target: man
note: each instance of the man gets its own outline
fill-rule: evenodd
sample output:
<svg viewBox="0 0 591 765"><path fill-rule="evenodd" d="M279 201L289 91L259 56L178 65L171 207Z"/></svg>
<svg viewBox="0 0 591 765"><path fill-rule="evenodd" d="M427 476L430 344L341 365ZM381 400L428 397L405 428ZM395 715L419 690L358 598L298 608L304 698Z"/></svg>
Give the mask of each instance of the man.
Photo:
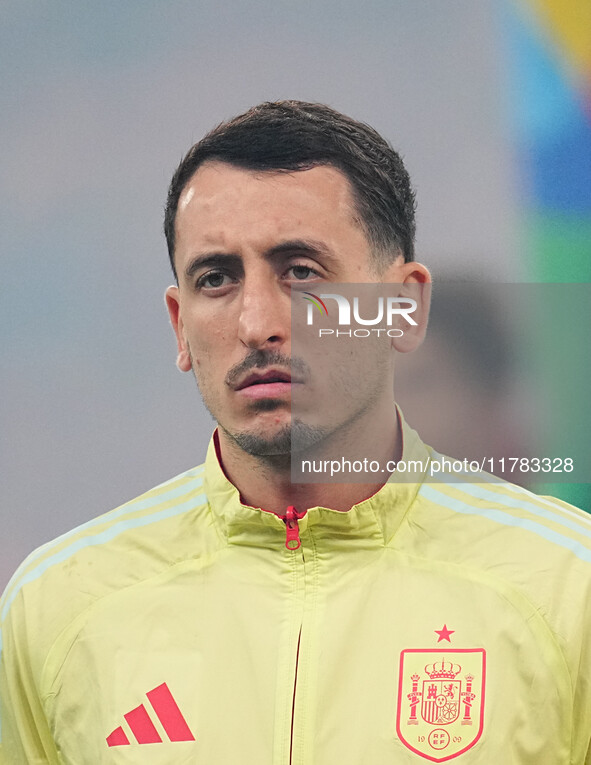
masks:
<svg viewBox="0 0 591 765"><path fill-rule="evenodd" d="M590 603L591 525L583 512L481 475L471 483L455 484L445 476L445 461L426 447L405 423L393 400L394 356L415 348L422 338L428 307L429 272L413 259L414 199L401 159L375 131L319 104L266 103L215 129L188 153L172 180L164 225L177 284L167 290L166 301L177 341L179 369L194 372L205 403L218 424L205 463L38 550L21 567L6 590L1 607L3 645L0 676L3 763L250 763L258 765L379 765L446 761L551 765L591 763ZM392 322L355 353L319 342L295 344L304 298L345 305L342 291L362 284L385 289ZM391 466L392 477L366 471L359 482L292 483L291 455L339 453ZM398 480L397 466L414 464L413 480ZM436 485L427 481L436 466L443 476ZM354 315L362 311L351 294ZM324 347L330 363L321 367Z"/></svg>

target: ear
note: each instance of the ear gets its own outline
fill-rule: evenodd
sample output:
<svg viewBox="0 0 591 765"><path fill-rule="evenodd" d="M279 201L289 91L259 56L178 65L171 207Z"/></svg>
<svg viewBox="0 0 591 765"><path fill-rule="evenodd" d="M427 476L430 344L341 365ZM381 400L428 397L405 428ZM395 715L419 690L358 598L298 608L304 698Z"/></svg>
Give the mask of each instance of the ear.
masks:
<svg viewBox="0 0 591 765"><path fill-rule="evenodd" d="M178 353L176 364L180 371L185 372L191 371L192 367L189 349L184 333L184 328L180 312L180 299L179 288L176 286L169 286L165 293L165 299L171 323L176 336Z"/></svg>
<svg viewBox="0 0 591 765"><path fill-rule="evenodd" d="M426 332L428 321L431 298L432 279L429 270L422 264L414 262L399 264L395 267L395 273L391 274L396 282L396 291L398 296L414 300L417 305L416 310L411 315L416 325L411 324L401 315L397 327L404 333L399 337L393 337L391 344L396 351L403 353L414 351L423 342Z"/></svg>

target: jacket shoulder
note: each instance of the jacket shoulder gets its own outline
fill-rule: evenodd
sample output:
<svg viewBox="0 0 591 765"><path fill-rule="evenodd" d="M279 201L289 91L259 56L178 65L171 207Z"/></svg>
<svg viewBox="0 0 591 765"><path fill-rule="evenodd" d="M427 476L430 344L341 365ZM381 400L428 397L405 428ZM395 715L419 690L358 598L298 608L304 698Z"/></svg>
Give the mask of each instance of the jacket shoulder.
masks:
<svg viewBox="0 0 591 765"><path fill-rule="evenodd" d="M33 551L21 564L7 586L0 602L0 626L6 631L6 622L12 620L14 626L27 624L28 636L42 633L49 641L90 604L110 593L157 574L190 554L195 554L200 530L205 525L199 521L207 515L208 506L203 487L203 466L198 466L162 483L134 499L77 527ZM188 551L189 530L193 539L192 549Z"/></svg>
<svg viewBox="0 0 591 765"><path fill-rule="evenodd" d="M516 548L520 549L524 563L538 552L543 556L546 566L550 560L568 557L587 564L591 563L591 515L584 511L557 498L538 495L522 487L483 473L478 473L470 480L443 480L421 485L417 498L421 506L438 515L455 521L455 532L461 526L461 536L472 544L484 540L497 563L507 556L514 556ZM485 549L479 551L486 560ZM442 536L447 537L444 526ZM493 531L496 538L490 538Z"/></svg>
<svg viewBox="0 0 591 765"><path fill-rule="evenodd" d="M591 623L591 515L559 499L537 495L522 487L482 474L478 474L470 481L441 481L424 484L420 487L415 505L409 519L410 543L415 554L457 567L467 577L483 575L521 594L563 634L572 635L580 631L582 622Z"/></svg>

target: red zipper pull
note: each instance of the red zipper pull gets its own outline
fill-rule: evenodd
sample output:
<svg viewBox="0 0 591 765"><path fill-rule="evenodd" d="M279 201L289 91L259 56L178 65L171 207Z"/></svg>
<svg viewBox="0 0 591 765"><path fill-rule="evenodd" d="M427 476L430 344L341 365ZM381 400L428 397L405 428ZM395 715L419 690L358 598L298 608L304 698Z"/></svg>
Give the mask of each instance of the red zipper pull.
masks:
<svg viewBox="0 0 591 765"><path fill-rule="evenodd" d="M299 532L298 520L302 519L306 514L307 511L298 512L294 506L289 506L283 519L286 525L286 541L285 546L291 550L296 550L300 547L301 543Z"/></svg>

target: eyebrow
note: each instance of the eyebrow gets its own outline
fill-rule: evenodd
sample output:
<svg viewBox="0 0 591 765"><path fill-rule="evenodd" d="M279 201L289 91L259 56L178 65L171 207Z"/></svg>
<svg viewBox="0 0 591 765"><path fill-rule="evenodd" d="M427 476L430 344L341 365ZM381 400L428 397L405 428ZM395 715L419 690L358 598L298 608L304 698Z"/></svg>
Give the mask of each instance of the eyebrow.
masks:
<svg viewBox="0 0 591 765"><path fill-rule="evenodd" d="M270 260L279 256L299 253L311 255L320 255L328 262L335 262L336 258L327 245L318 240L308 239L293 239L281 243L270 248L263 253L263 257ZM225 265L242 266L242 257L234 253L211 252L198 255L191 259L184 270L184 275L187 280L191 279L198 270L205 267L213 267Z"/></svg>
<svg viewBox="0 0 591 765"><path fill-rule="evenodd" d="M266 257L272 257L278 255L287 254L295 252L307 253L311 255L321 255L329 261L334 261L335 257L326 244L318 240L304 239L295 239L283 242L269 249L265 254Z"/></svg>
<svg viewBox="0 0 591 765"><path fill-rule="evenodd" d="M238 255L230 253L208 253L194 257L190 260L184 271L185 279L190 280L199 269L206 267L217 267L230 264L234 266L241 265L242 260Z"/></svg>

